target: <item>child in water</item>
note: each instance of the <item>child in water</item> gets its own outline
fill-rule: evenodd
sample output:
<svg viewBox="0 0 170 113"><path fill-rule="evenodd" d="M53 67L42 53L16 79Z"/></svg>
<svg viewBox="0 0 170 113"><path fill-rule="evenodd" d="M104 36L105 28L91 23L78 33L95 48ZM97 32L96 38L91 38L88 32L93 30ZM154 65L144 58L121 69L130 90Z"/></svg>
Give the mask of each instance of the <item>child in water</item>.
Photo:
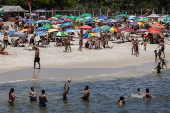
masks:
<svg viewBox="0 0 170 113"><path fill-rule="evenodd" d="M119 100L116 102L121 106L125 104L124 97L122 95Z"/></svg>
<svg viewBox="0 0 170 113"><path fill-rule="evenodd" d="M161 73L160 69L161 71L160 61L157 66L154 70L157 69L157 73Z"/></svg>

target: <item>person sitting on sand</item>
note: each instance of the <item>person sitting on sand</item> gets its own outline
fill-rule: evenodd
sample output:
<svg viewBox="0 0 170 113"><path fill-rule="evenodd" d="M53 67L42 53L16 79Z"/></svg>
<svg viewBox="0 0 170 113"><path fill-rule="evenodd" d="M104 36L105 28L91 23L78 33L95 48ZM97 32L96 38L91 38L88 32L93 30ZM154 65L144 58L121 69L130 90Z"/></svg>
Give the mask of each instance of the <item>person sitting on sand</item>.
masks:
<svg viewBox="0 0 170 113"><path fill-rule="evenodd" d="M8 52L6 52L4 51L5 47L4 47L0 49L0 54L3 55L9 55Z"/></svg>
<svg viewBox="0 0 170 113"><path fill-rule="evenodd" d="M18 97L14 95L14 88L11 88L9 94L9 98L8 102L11 106L12 105L14 104L14 99L17 98L18 98Z"/></svg>
<svg viewBox="0 0 170 113"><path fill-rule="evenodd" d="M39 101L39 107L46 107L46 104L44 103L48 102L48 101L45 94L45 90L43 88L42 92L43 93L39 95L39 99L40 103Z"/></svg>
<svg viewBox="0 0 170 113"><path fill-rule="evenodd" d="M88 100L90 94L88 88L89 90L89 86L87 84L84 89L85 91L83 97L81 97L81 99L86 100Z"/></svg>
<svg viewBox="0 0 170 113"><path fill-rule="evenodd" d="M67 95L69 91L69 84L68 86L67 81L64 86L63 99L66 100L67 100ZM66 89L66 84L68 87Z"/></svg>
<svg viewBox="0 0 170 113"><path fill-rule="evenodd" d="M116 102L121 106L125 104L124 97L122 95L119 100Z"/></svg>
<svg viewBox="0 0 170 113"><path fill-rule="evenodd" d="M150 94L148 87L146 90L146 94L142 97L144 98L148 98L151 99L152 98L151 93Z"/></svg>
<svg viewBox="0 0 170 113"><path fill-rule="evenodd" d="M35 90L35 88L33 87L31 87L31 91L29 93L30 101L37 101L36 97L37 97Z"/></svg>
<svg viewBox="0 0 170 113"><path fill-rule="evenodd" d="M143 95L141 91L140 92L140 88L137 89L137 94L139 95Z"/></svg>
<svg viewBox="0 0 170 113"><path fill-rule="evenodd" d="M159 62L157 66L154 70L157 69L157 73L161 73L161 68L160 64L162 63Z"/></svg>

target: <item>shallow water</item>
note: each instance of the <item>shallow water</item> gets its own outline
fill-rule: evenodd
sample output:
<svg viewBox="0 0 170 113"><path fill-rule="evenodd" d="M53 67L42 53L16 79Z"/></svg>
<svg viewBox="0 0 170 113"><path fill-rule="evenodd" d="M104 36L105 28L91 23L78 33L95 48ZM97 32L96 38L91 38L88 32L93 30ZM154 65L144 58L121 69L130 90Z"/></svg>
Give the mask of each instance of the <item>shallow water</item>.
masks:
<svg viewBox="0 0 170 113"><path fill-rule="evenodd" d="M62 97L64 81L61 78L60 80L55 78L51 79L40 79L21 81L0 84L0 95L1 99L0 103L1 107L0 108L0 112L4 112L4 113L8 112L17 113L29 112L33 113L60 112L79 112L77 113L84 112L90 112L94 113L103 112L109 112L114 113L112 112L125 113L165 113L170 112L170 92L169 88L170 84L170 70L165 71L160 74L152 73L147 70L143 70L139 71L140 70L127 70L121 71L116 74L105 74L85 77L77 79L72 79L71 84L69 82L70 90L67 96L68 100L64 101L60 99ZM48 98L47 108L39 108L38 102L30 102L28 95L31 85L35 87L37 94L39 94L42 89L46 89L47 100ZM144 94L146 88L149 88L151 93L153 97L152 99L143 99L139 96L135 95L137 88L141 88L141 90ZM8 99L8 94L11 87L15 88L14 94L19 97L15 101L15 106L9 106L7 101ZM79 97L83 96L84 90L83 90L85 85L89 85L90 96L89 101L82 101ZM125 98L126 105L122 106L118 106L116 103L120 96L124 96ZM128 79L127 76L131 76Z"/></svg>

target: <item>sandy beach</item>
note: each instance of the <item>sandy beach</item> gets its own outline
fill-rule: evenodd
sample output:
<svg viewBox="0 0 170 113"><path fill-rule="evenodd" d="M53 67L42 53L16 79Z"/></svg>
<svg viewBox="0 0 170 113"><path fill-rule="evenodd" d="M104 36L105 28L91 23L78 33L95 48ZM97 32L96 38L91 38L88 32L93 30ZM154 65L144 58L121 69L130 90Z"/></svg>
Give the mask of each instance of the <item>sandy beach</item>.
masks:
<svg viewBox="0 0 170 113"><path fill-rule="evenodd" d="M129 66L140 65L144 63L154 62L154 50L159 46L155 44L148 44L147 47L147 51L144 51L144 49L143 45L139 45L140 53L139 57L135 57L137 56L131 54L131 42L128 42L120 44L112 43L110 40L109 45L110 47L114 47L112 49L90 50L83 48L83 51L78 51L78 39L74 38L76 39L70 43L75 44L71 46L72 52L67 53L63 52L65 48L64 46L60 47L56 47L54 42L50 42L50 46L45 47L40 47L41 68L119 68ZM35 51L28 51L33 47L28 47L28 44L26 44L26 47L14 47L9 45L7 49L5 49L10 55L6 56L4 55L0 55L0 63L1 61L0 69L0 73L7 72L7 71L20 69L27 68L33 68L33 63ZM170 60L170 53L167 51L170 51L170 45L166 44L165 43L165 48L166 60ZM13 23L8 22L4 23L5 25L9 25ZM3 35L0 35L0 40L3 40ZM34 34L29 34L29 39L30 37ZM82 40L85 44L86 40L86 39ZM36 40L39 40L39 37L36 37ZM10 30L14 30L11 28L10 26ZM12 37L9 37L10 41Z"/></svg>

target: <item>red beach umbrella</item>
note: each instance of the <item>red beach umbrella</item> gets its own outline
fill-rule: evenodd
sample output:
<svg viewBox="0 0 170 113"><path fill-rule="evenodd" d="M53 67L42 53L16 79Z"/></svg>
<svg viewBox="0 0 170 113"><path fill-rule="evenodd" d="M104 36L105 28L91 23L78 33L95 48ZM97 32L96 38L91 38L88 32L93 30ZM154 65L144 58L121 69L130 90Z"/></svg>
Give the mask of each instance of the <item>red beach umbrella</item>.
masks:
<svg viewBox="0 0 170 113"><path fill-rule="evenodd" d="M87 25L85 25L78 28L80 29L87 30L87 29L92 30L94 28Z"/></svg>
<svg viewBox="0 0 170 113"><path fill-rule="evenodd" d="M66 18L68 19L64 19L64 21L71 22L73 20Z"/></svg>

